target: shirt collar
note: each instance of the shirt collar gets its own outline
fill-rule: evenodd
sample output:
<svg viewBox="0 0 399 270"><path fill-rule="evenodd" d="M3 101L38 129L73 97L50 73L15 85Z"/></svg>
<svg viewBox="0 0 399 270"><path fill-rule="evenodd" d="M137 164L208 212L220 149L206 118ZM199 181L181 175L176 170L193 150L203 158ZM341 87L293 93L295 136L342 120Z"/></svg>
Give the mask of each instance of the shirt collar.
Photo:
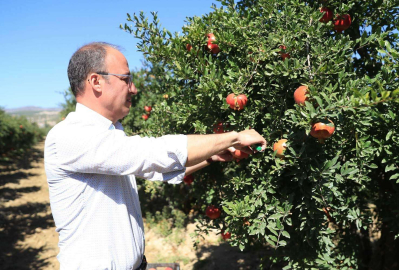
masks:
<svg viewBox="0 0 399 270"><path fill-rule="evenodd" d="M114 129L123 130L123 128L120 122L118 120L114 126L112 122L112 121L103 116L95 111L80 103L77 103L76 106L75 112L78 114L88 116L92 120L108 129Z"/></svg>

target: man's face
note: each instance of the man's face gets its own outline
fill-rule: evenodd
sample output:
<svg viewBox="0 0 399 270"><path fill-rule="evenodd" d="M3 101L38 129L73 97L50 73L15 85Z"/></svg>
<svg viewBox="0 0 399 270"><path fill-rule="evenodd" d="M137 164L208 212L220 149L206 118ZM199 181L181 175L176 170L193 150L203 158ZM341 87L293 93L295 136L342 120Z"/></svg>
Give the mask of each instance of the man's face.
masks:
<svg viewBox="0 0 399 270"><path fill-rule="evenodd" d="M110 75L106 75L107 80L109 81L104 84L102 101L104 108L109 112L111 116L114 121L118 120L126 116L129 112L131 105L131 96L137 94L137 91L133 83L129 84L129 77L125 76ZM119 74L123 74L130 75L130 72L127 61L123 54L116 50L111 48L107 49L107 54L105 62L106 64L106 70L108 73Z"/></svg>

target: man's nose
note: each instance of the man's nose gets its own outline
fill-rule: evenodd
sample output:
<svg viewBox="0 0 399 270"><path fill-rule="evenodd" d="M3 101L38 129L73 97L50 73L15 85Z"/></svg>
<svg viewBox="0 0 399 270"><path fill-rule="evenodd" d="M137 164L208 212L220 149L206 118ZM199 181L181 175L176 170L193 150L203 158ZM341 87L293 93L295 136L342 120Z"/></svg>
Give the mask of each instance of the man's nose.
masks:
<svg viewBox="0 0 399 270"><path fill-rule="evenodd" d="M137 94L137 89L134 84L133 82L132 82L129 88L129 92L135 95Z"/></svg>

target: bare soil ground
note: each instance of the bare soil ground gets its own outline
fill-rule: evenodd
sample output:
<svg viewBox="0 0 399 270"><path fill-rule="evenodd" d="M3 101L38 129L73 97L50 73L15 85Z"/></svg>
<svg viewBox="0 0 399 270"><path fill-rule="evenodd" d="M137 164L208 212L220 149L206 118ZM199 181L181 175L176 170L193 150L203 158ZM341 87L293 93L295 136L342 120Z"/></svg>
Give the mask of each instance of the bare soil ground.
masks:
<svg viewBox="0 0 399 270"><path fill-rule="evenodd" d="M59 269L59 264L56 258L58 251L58 233L56 233L49 203L48 187L44 170L43 157L44 142L41 142L24 158L6 166L0 164L0 269ZM259 256L251 252L241 252L236 248L231 247L220 239L220 235L212 233L204 238L197 249L193 249L193 240L189 235L195 231L195 224L189 224L186 229L177 232L166 238L162 237L146 224L146 258L151 263L167 263L178 262L183 270L198 270L205 269L209 270L224 269L255 269L259 262ZM160 267L156 270L164 269Z"/></svg>

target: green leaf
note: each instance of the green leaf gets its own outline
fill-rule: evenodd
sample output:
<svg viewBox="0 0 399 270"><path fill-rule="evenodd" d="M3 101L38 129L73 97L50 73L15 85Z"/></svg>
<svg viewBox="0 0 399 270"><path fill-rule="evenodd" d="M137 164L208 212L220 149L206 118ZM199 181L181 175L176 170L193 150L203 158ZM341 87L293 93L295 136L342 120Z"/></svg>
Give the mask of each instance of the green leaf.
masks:
<svg viewBox="0 0 399 270"><path fill-rule="evenodd" d="M268 226L267 227L271 232L277 236L278 236L278 235L277 231L272 228Z"/></svg>
<svg viewBox="0 0 399 270"><path fill-rule="evenodd" d="M272 235L268 235L269 238L275 242L277 242L278 241L276 237L277 236Z"/></svg>
<svg viewBox="0 0 399 270"><path fill-rule="evenodd" d="M357 168L349 168L347 169L342 171L341 174L342 175L352 175L358 172L360 170Z"/></svg>
<svg viewBox="0 0 399 270"><path fill-rule="evenodd" d="M388 52L391 52L392 50L391 44L386 40L385 43L385 47L386 47Z"/></svg>
<svg viewBox="0 0 399 270"><path fill-rule="evenodd" d="M388 179L393 180L398 179L399 177L399 173L397 173L393 175Z"/></svg>
<svg viewBox="0 0 399 270"><path fill-rule="evenodd" d="M323 169L323 171L326 171L331 167L336 164L339 157L341 153L341 151L338 151L337 155L332 160L328 161Z"/></svg>
<svg viewBox="0 0 399 270"><path fill-rule="evenodd" d="M290 234L286 231L282 231L282 235L285 237L290 238Z"/></svg>
<svg viewBox="0 0 399 270"><path fill-rule="evenodd" d="M368 166L368 167L373 169L377 169L378 167L376 164L372 163L371 162Z"/></svg>
<svg viewBox="0 0 399 270"><path fill-rule="evenodd" d="M391 130L387 133L386 137L386 141L388 141L392 135L393 133L393 131Z"/></svg>
<svg viewBox="0 0 399 270"><path fill-rule="evenodd" d="M283 215L284 214L277 213L275 214L274 214L267 219L278 219L282 217Z"/></svg>
<svg viewBox="0 0 399 270"><path fill-rule="evenodd" d="M266 236L266 241L273 247L277 246L276 245L275 242L274 242L270 239L267 237Z"/></svg>
<svg viewBox="0 0 399 270"><path fill-rule="evenodd" d="M282 240L281 239L278 243L279 246L286 246L287 245L286 241Z"/></svg>
<svg viewBox="0 0 399 270"><path fill-rule="evenodd" d="M180 70L181 70L181 67L179 62L175 61L174 62L174 63L177 69Z"/></svg>
<svg viewBox="0 0 399 270"><path fill-rule="evenodd" d="M286 225L292 226L292 222L291 218L288 218L284 221L288 224Z"/></svg>
<svg viewBox="0 0 399 270"><path fill-rule="evenodd" d="M397 168L395 164L391 164L391 165L386 166L385 171L386 172L392 171L396 169Z"/></svg>

